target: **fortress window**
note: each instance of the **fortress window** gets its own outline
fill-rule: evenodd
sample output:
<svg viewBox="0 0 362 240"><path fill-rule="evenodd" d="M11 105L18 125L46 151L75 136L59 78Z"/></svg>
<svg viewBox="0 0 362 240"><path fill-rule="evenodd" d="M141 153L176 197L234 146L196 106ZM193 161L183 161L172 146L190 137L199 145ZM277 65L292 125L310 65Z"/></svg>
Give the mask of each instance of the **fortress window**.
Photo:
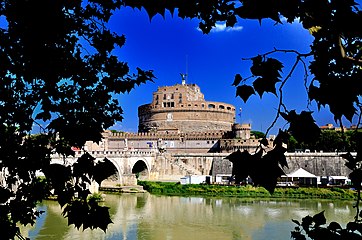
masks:
<svg viewBox="0 0 362 240"><path fill-rule="evenodd" d="M163 102L163 107L166 107L166 102Z"/></svg>
<svg viewBox="0 0 362 240"><path fill-rule="evenodd" d="M215 108L215 105L214 104L210 104L209 103L208 108Z"/></svg>
<svg viewBox="0 0 362 240"><path fill-rule="evenodd" d="M231 110L231 108L229 107L227 107L227 110Z"/></svg>
<svg viewBox="0 0 362 240"><path fill-rule="evenodd" d="M191 104L188 104L189 107L191 107Z"/></svg>
<svg viewBox="0 0 362 240"><path fill-rule="evenodd" d="M166 98L166 94L164 94L163 97L164 101Z"/></svg>
<svg viewBox="0 0 362 240"><path fill-rule="evenodd" d="M171 102L171 107L174 107L174 102Z"/></svg>
<svg viewBox="0 0 362 240"><path fill-rule="evenodd" d="M219 109L224 109L226 108L222 105L219 105Z"/></svg>
<svg viewBox="0 0 362 240"><path fill-rule="evenodd" d="M195 107L198 107L197 103L196 105L195 103Z"/></svg>
<svg viewBox="0 0 362 240"><path fill-rule="evenodd" d="M171 99L174 99L174 94L172 92L171 97Z"/></svg>
<svg viewBox="0 0 362 240"><path fill-rule="evenodd" d="M158 100L159 99L159 95L156 95L155 99Z"/></svg>
<svg viewBox="0 0 362 240"><path fill-rule="evenodd" d="M203 109L205 106L204 104L201 105Z"/></svg>

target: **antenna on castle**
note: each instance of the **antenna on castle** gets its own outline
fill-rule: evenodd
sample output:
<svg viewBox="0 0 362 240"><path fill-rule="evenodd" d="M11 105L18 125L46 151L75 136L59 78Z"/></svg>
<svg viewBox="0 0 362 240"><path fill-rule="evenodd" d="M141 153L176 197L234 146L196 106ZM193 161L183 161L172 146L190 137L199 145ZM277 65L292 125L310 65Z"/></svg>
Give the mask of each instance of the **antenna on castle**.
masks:
<svg viewBox="0 0 362 240"><path fill-rule="evenodd" d="M185 81L187 81L188 73L188 56L186 53L186 74L185 78L186 76Z"/></svg>
<svg viewBox="0 0 362 240"><path fill-rule="evenodd" d="M242 124L241 120L242 118L242 109L240 106L239 110L239 114L238 112L240 124Z"/></svg>

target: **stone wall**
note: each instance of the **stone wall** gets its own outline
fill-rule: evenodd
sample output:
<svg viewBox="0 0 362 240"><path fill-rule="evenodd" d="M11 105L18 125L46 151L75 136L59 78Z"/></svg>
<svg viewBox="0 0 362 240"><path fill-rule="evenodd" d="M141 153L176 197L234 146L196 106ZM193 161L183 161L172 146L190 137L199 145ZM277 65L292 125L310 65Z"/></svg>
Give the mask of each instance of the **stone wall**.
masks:
<svg viewBox="0 0 362 240"><path fill-rule="evenodd" d="M159 87L157 92L153 92L153 99L151 103L143 105L138 108L139 126L139 132L158 131L164 129L170 129L183 132L204 132L212 130L216 130L231 131L231 128L235 120L235 108L233 105L221 102L205 101L204 96L201 92L199 87L195 84L177 84L173 86Z"/></svg>
<svg viewBox="0 0 362 240"><path fill-rule="evenodd" d="M205 175L228 174L232 174L232 163L228 160L224 158L230 154L220 153L196 154L190 153L188 154L175 154L169 155L163 159L163 163L157 167L158 177L160 179L171 179L176 180L185 175ZM286 153L286 157L289 168L285 168L284 170L286 174L290 173L300 168L302 168L311 173L317 176L349 176L350 170L345 165L345 160L340 157L338 153ZM183 168L176 164L179 160L183 163ZM183 170L188 168L189 172Z"/></svg>
<svg viewBox="0 0 362 240"><path fill-rule="evenodd" d="M345 166L346 161L339 155L342 153L333 152L331 153L286 153L286 157L289 168L290 169L286 169L286 173L290 173L300 168L302 168L311 173L317 176L348 176L351 171Z"/></svg>
<svg viewBox="0 0 362 240"><path fill-rule="evenodd" d="M212 130L217 130L230 131L235 120L235 110L220 109L214 108L211 109L207 107L210 103L206 102L202 108L202 105L197 107L193 106L177 107L172 108L152 109L146 112L142 111L142 105L139 109L139 131L149 131L161 129L177 129L182 132L204 132ZM212 102L217 106L216 103Z"/></svg>
<svg viewBox="0 0 362 240"><path fill-rule="evenodd" d="M179 133L175 132L167 133L111 133L106 139L106 150L118 150L137 149L141 151L146 150L152 150L158 151L158 148L163 148L170 153L199 153L216 152L220 150L219 141L225 133L221 131L208 131L210 132L196 133Z"/></svg>

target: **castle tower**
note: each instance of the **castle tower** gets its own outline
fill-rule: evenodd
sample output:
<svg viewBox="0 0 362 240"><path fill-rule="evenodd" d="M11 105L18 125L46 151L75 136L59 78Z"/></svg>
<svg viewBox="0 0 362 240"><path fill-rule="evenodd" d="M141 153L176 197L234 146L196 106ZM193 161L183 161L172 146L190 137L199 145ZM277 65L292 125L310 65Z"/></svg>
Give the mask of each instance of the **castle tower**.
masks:
<svg viewBox="0 0 362 240"><path fill-rule="evenodd" d="M143 105L138 108L139 126L139 132L161 131L166 132L174 131L187 133L188 132L227 131L231 131L235 120L235 107L230 104L219 102L207 101L204 99L204 95L196 84L187 84L185 81L186 74L181 74L182 78L182 84L177 84L172 86L158 87L157 91L153 93L153 98L152 103Z"/></svg>
<svg viewBox="0 0 362 240"><path fill-rule="evenodd" d="M234 135L235 133L235 138L246 140L244 139L250 139L251 128L251 124L234 124L232 128L233 130Z"/></svg>

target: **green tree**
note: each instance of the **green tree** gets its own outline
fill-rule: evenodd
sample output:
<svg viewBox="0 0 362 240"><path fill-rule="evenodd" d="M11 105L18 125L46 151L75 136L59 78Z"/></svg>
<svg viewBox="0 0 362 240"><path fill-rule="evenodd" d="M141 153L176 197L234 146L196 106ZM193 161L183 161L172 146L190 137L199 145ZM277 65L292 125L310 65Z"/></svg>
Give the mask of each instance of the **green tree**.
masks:
<svg viewBox="0 0 362 240"><path fill-rule="evenodd" d="M255 136L256 139L263 138L265 138L265 133L258 131L252 130L251 133L251 135Z"/></svg>
<svg viewBox="0 0 362 240"><path fill-rule="evenodd" d="M0 2L0 80L0 167L2 174L0 189L0 226L2 239L12 239L20 233L17 224L33 224L40 212L35 210L36 204L50 194L53 188L69 224L73 224L78 228L100 228L105 231L110 221L108 208L99 206L97 202L87 200L88 191L86 186L92 180L100 182L112 173L109 160L97 161L88 154L82 155L74 165L50 164L51 154L56 153L66 156L74 154L71 150L72 146L81 148L87 140L99 142L103 131L122 119L122 110L116 96L128 92L136 85L150 81L154 78L152 71L135 68L135 73L131 73L127 63L121 61L111 52L116 48L122 47L125 42L125 37L117 34L108 29L106 24L115 10L123 4L119 1L51 1L17 0ZM41 126L41 134L31 136L32 125ZM42 171L46 176L47 184L36 177L36 171Z"/></svg>
<svg viewBox="0 0 362 240"><path fill-rule="evenodd" d="M0 2L0 17L7 22L0 30L0 71L2 83L0 87L0 144L1 168L7 168L6 181L0 188L0 227L9 239L19 233L16 224L33 223L38 212L33 211L36 203L48 194L48 190L35 176L35 170L42 170L46 175L51 187L56 189L59 203L65 206L64 212L69 222L77 227L100 227L105 230L110 221L108 211L93 202L87 202L85 183L92 179L100 181L108 174L97 176L94 168L107 169L108 162L97 163L87 154L80 158L75 166L50 165L50 153L55 152L66 155L71 154L70 146L82 147L86 140L100 141L102 131L121 118L122 111L114 95L130 91L134 86L153 79L152 71L137 70L136 74L130 74L128 66L112 54L112 49L123 46L125 37L112 32L106 25L113 12L123 6L146 10L151 20L156 14L164 15L167 10L183 18L195 18L200 21L199 27L207 35L217 22L226 22L226 26L232 27L241 19L257 20L261 23L265 18L282 25L282 17L289 23L298 20L315 37L309 52L301 53L292 49L276 49L245 60L251 62L250 73L236 73L233 84L236 88L236 94L245 102L256 93L262 98L265 93L273 93L279 100L275 120L267 130L266 135L280 116L290 124L287 130L281 130L273 142L274 149L263 155L263 145L269 144L265 138L256 154L235 152L228 158L234 162L234 173L238 178L250 174L256 184L264 186L272 193L278 177L286 166L284 154L291 133L298 142L309 143L317 140L320 132L310 111L289 109L283 102L283 86L294 78L291 77L298 64L305 70L305 84L310 102L315 101L318 107L328 107L339 125L343 125L344 118L350 121L362 113L359 98L362 92L361 77L361 31L358 25L362 19L361 9L353 0L220 0L197 0L193 1L163 0L50 1L16 0ZM356 232L361 225L358 211L356 219L343 230L336 224L323 229L325 221L323 214L304 218L292 235L293 239L305 239L302 230L311 238L318 239L329 235L329 239L337 239L337 236L360 238ZM359 191L362 180L360 134L355 134L357 155L345 154L348 167L353 170L350 177ZM283 63L272 56L281 52L289 55L296 60L291 69L285 71ZM33 124L40 124L44 121L47 125L42 136L28 137ZM18 184L16 193L13 189L14 184Z"/></svg>
<svg viewBox="0 0 362 240"><path fill-rule="evenodd" d="M237 1L225 0L218 1L214 0L179 1L175 0L166 1L157 0L140 0L136 1L125 1L126 5L136 8L144 8L148 13L150 19L157 14L164 15L167 9L173 14L176 8L178 16L182 18L196 18L200 20L199 27L206 34L210 32L217 22L225 22L227 26L233 27L240 19L258 20L261 24L264 19L269 19L277 24L282 24L282 18L286 18L287 24L297 20L302 23L303 28L311 33L314 39L309 52L302 53L292 49L280 49L276 47L271 51L245 60L251 61L250 73L236 73L233 84L236 88L236 93L245 103L253 95L257 94L262 98L265 93L273 93L279 100L276 116L267 131L266 135L280 117L286 120L289 125L287 130L280 130L273 143L275 148L263 155L263 145L267 145L268 141L264 139L260 148L253 155L245 151L232 153L228 158L233 164L233 173L237 179L247 176L251 176L255 184L266 187L272 193L276 184L276 179L283 171L283 167L287 167L284 154L291 133L298 142L305 144L310 144L317 141L320 135L320 129L315 123L312 112L308 110L301 110L299 114L295 109L288 109L283 100L283 88L285 84L293 79L292 75L299 64L304 69L305 75L304 80L310 103L315 101L319 108L327 107L334 116L336 122L342 126L344 118L351 122L356 115L360 119L362 107L359 101L362 91L360 81L362 74L361 30L355 26L362 20L362 14L360 6L353 0L244 0ZM322 226L326 223L323 213L303 218L302 223L295 221L298 226L292 233L292 239L306 239L305 234L313 239L361 239L361 234L355 233L361 229L360 213L358 206L355 221L348 224L346 229L342 229L339 224L333 223L326 228ZM357 150L357 157L349 153L345 154L347 165L352 171L350 177L358 192L357 207L360 199L360 191L362 179L360 134L356 134ZM286 71L282 62L273 57L277 53L283 53L291 55L295 60L294 65Z"/></svg>
<svg viewBox="0 0 362 240"><path fill-rule="evenodd" d="M288 151L293 151L296 149L300 149L302 150L309 149L312 151L322 151L327 152L344 151L346 147L344 143L344 137L342 133L334 130L322 130L318 139L314 142L307 143L301 142L302 143L297 142L293 136L292 135L288 143L288 147ZM346 138L346 140L348 143L352 140ZM347 131L345 135L347 136ZM291 145L290 147L289 145L290 143Z"/></svg>

